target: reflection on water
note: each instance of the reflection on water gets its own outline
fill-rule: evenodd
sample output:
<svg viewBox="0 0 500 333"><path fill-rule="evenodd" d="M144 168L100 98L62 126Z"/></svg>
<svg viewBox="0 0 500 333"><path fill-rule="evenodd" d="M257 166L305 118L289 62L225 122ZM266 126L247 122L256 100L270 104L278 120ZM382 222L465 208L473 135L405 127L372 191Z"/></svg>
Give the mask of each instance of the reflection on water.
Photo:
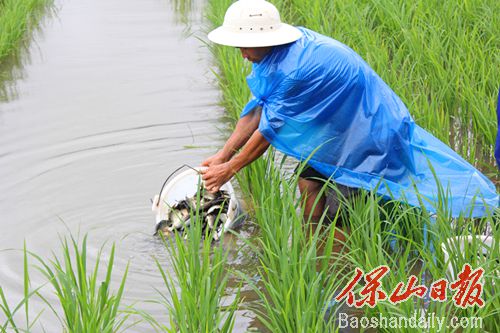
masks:
<svg viewBox="0 0 500 333"><path fill-rule="evenodd" d="M10 101L17 98L16 81L24 79L25 74L23 70L23 65L30 62L29 50L23 50L21 57L20 52L16 52L7 57L0 62L0 101L1 103Z"/></svg>
<svg viewBox="0 0 500 333"><path fill-rule="evenodd" d="M192 0L172 0L170 1L172 9L175 14L176 22L182 24L186 27L186 31L190 31L191 23L196 21L196 8L197 4Z"/></svg>

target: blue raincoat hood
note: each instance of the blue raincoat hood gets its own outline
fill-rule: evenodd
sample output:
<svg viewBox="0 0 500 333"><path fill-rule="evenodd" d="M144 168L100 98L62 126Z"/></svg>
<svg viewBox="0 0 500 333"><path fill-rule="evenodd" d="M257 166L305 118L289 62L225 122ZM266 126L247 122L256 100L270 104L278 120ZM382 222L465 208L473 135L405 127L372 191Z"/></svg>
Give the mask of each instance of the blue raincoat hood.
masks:
<svg viewBox="0 0 500 333"><path fill-rule="evenodd" d="M423 206L435 213L438 202L438 188L436 177L444 190L448 192L448 210L453 215L480 216L497 207L499 199L494 186L488 179L446 145L414 123L406 107L400 99L366 63L352 49L337 41L304 28L299 28L304 35L294 43L275 47L262 61L253 65L253 70L246 79L254 98L242 110L241 117L246 115L259 105L263 108L258 131L277 149L302 161L312 156L308 162L317 171L343 185L377 191L379 195L395 198L415 206Z"/></svg>

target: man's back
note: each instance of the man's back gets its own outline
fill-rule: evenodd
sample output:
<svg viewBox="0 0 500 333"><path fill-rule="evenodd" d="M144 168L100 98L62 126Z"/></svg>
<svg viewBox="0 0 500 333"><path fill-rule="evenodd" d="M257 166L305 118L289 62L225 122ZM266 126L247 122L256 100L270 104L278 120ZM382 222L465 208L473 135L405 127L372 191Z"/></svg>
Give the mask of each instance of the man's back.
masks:
<svg viewBox="0 0 500 333"><path fill-rule="evenodd" d="M254 96L264 101L263 120L259 128L264 136L268 135L270 140L278 138L284 145L293 146L293 151L305 158L319 147L312 159L353 170L360 173L374 173L393 181L397 181L413 170L411 153L409 148L413 122L405 106L397 96L367 64L351 49L339 42L304 28L300 28L304 36L292 44L277 47L260 63L254 64L252 73L246 78Z"/></svg>

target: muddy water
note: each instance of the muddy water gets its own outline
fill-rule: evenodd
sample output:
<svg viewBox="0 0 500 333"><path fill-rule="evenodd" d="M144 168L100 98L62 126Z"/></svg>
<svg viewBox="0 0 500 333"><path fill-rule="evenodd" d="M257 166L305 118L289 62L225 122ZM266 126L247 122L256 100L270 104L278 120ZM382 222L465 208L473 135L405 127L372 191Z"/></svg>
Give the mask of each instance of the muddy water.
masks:
<svg viewBox="0 0 500 333"><path fill-rule="evenodd" d="M208 50L194 37L185 37L192 32L199 32L202 14L202 3L194 3L189 18L191 30L183 23L185 19L168 0L63 0L58 3L57 15L46 19L27 51L21 54L20 67L14 69L13 80L4 83L10 93L0 103L0 249L21 249L25 239L29 249L44 257L49 257L52 250L58 251L60 235L89 233L90 252L94 259L102 243L115 241L117 245L116 276L120 275L130 260L125 303L159 298L153 288L161 286L161 279L154 265L153 255L164 261L165 252L161 244L151 236L155 221L150 210L150 198L155 194L168 174L183 163L197 165L223 143L220 133L222 110L216 105L219 94L214 85ZM11 302L18 301L22 294L22 257L18 250L0 251L0 285L5 289ZM140 303L138 307L146 310L159 319L166 319L165 310L155 305ZM46 331L58 332L60 326L52 319L42 319ZM237 322L237 331L245 331L250 320L240 313ZM32 281L34 286L44 281L35 274ZM31 306L38 310L42 306L35 298ZM137 331L147 331L146 326Z"/></svg>

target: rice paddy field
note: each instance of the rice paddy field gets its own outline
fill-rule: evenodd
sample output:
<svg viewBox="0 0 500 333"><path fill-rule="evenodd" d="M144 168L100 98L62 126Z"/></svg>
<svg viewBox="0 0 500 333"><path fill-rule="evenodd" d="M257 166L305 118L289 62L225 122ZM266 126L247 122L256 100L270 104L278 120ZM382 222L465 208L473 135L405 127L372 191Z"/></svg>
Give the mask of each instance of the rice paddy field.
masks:
<svg viewBox="0 0 500 333"><path fill-rule="evenodd" d="M70 237L61 241L62 254L50 259L43 258L24 248L24 297L15 304L8 301L0 285L0 332L31 332L39 317L30 313L30 299L41 296L38 287L30 284L30 274L34 269L45 276L48 284L56 291L58 305L46 301L47 309L58 317L63 332L134 332L137 321L148 322L154 332L233 332L239 309L255 313L256 321L249 331L274 332L500 332L499 212L495 211L485 218L472 220L465 217L452 220L444 208L431 217L428 212L396 202L382 201L371 193L365 193L355 200L345 202L336 220L348 217L348 227L336 229L324 214L317 228L308 228L302 217L302 207L297 192L297 178L282 171L289 168L287 159L270 150L266 155L241 171L237 178L249 215L247 223L256 226L251 238L238 234L241 252L255 264L250 270L229 265L228 250L223 243L212 243L199 227L189 229L187 241L178 236L165 240L165 249L171 259L171 271L157 261L157 274L162 277L163 285L158 286L158 302L168 314L169 322L163 322L151 314L123 301L128 269L120 276L112 275L115 248L111 247L105 260L88 263L86 236L81 240ZM498 177L493 157L493 146L496 134L496 103L500 74L500 16L500 2L492 0L463 1L459 3L433 0L400 1L396 0L304 1L273 1L279 9L283 21L315 30L343 42L360 54L404 101L418 124L449 145L496 182ZM429 287L436 281L454 282L465 264L484 269L481 287L483 305L459 307L450 290L439 302L426 293L395 304L385 301L358 308L347 305L348 299L334 300L360 269L365 274L384 267L389 270L381 281L381 288L389 294L402 282L406 283L414 276L418 285ZM245 79L250 70L237 49L207 44L213 55L214 69L222 96L220 103L225 110L229 127L234 126L250 95ZM387 326L375 328L360 322L357 329L347 328L342 320L344 314L352 324L361 318L414 318L417 322L426 318L443 317L444 327L433 325L415 327ZM230 0L209 0L206 5L207 31L221 24ZM461 247L460 240L486 233L494 240L486 249L476 237ZM355 300L360 300L365 283L359 282L353 288ZM189 11L191 1L175 2L182 12ZM323 191L336 191L325 184ZM10 0L0 0L4 7Z"/></svg>

